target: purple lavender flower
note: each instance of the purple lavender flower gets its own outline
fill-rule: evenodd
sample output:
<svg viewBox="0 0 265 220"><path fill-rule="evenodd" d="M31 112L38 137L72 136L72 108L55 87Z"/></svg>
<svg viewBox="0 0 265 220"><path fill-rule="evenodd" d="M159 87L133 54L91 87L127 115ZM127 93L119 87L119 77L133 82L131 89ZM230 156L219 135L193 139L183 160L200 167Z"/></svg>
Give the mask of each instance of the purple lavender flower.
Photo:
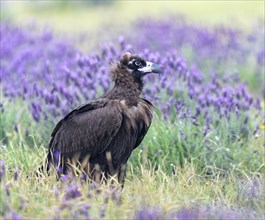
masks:
<svg viewBox="0 0 265 220"><path fill-rule="evenodd" d="M242 183L238 185L238 196L243 198L246 202L249 202L254 201L260 199L264 196L265 191L263 185L264 185L264 181L260 178L255 176L251 180L247 181L243 181Z"/></svg>
<svg viewBox="0 0 265 220"><path fill-rule="evenodd" d="M163 69L163 73L160 78L149 76L142 95L152 102L165 121L169 120L173 122L184 121L187 125L192 124L196 125L202 135L206 136L211 127L218 132L218 127L225 123L227 127L233 128L233 115L236 114L238 126L243 129L233 129L234 136L248 135L252 133L249 125L255 122L248 120L243 121L243 116L255 111L259 114L261 110L261 101L248 91L247 84L240 83L242 68L243 70L254 57L258 58L255 70L256 85L263 86L264 51L259 50L264 43L264 34L258 27L249 34L236 28L217 26L213 28L192 25L183 18L178 17L171 20L154 21L146 19L137 21L132 25L130 34L124 31L123 36L117 37L117 42L103 44L100 50L93 53L85 54L76 49L64 39L57 37L50 31L41 31L35 27L22 28L6 22L1 25L0 31L1 37L0 42L3 47L1 47L0 63L1 73L0 80L3 86L3 94L10 102L16 98L21 98L28 102L33 119L41 124L43 120L48 120L54 123L57 117L62 117L79 104L99 96L110 87L109 70L109 64L119 59L120 54L126 51L133 51L151 61L158 63ZM184 146L191 147L189 140L184 140ZM238 66L238 71L230 70L230 66ZM134 34L141 32L142 38L136 38ZM184 136L193 135L187 134L183 130ZM188 48L189 55L185 54ZM19 77L21 81L15 80Z"/></svg>
<svg viewBox="0 0 265 220"><path fill-rule="evenodd" d="M55 164L58 164L60 157L60 152L61 151L57 150L53 152L53 157Z"/></svg>
<svg viewBox="0 0 265 220"><path fill-rule="evenodd" d="M11 216L11 219L14 220L22 220L23 218L19 215L13 212Z"/></svg>
<svg viewBox="0 0 265 220"><path fill-rule="evenodd" d="M178 220L197 220L201 219L200 217L200 213L198 208L188 209L189 208L184 208L179 211L178 211L176 215Z"/></svg>
<svg viewBox="0 0 265 220"><path fill-rule="evenodd" d="M157 220L162 218L163 216L163 214L160 208L155 207L153 208L143 208L140 210L136 212L134 219L137 220Z"/></svg>
<svg viewBox="0 0 265 220"><path fill-rule="evenodd" d="M4 104L1 102L0 101L0 105L1 113L5 112L4 111ZM0 81L1 83L1 79L0 77Z"/></svg>
<svg viewBox="0 0 265 220"><path fill-rule="evenodd" d="M18 169L16 168L14 172L14 181L17 181L18 177Z"/></svg>
<svg viewBox="0 0 265 220"><path fill-rule="evenodd" d="M105 219L106 215L106 204L104 204L100 206L100 217L99 215L100 219Z"/></svg>
<svg viewBox="0 0 265 220"><path fill-rule="evenodd" d="M79 190L77 185L69 185L66 190L65 197L64 195L64 200L68 200L77 198L83 195L81 193Z"/></svg>
<svg viewBox="0 0 265 220"><path fill-rule="evenodd" d="M29 129L27 127L25 130L25 137L28 137L29 135Z"/></svg>
<svg viewBox="0 0 265 220"><path fill-rule="evenodd" d="M0 182L2 182L4 180L6 172L5 174L6 171L5 164L5 163L2 159L0 162Z"/></svg>
<svg viewBox="0 0 265 220"><path fill-rule="evenodd" d="M125 42L124 36L119 36L119 40L118 38L119 42L120 45L121 49L121 50L125 50L126 45Z"/></svg>
<svg viewBox="0 0 265 220"><path fill-rule="evenodd" d="M10 192L11 184L10 183L5 185L5 189L7 196L10 196Z"/></svg>
<svg viewBox="0 0 265 220"><path fill-rule="evenodd" d="M111 192L111 199L114 201L116 201L117 205L121 205L122 203L121 194L123 193L118 189L113 189Z"/></svg>
<svg viewBox="0 0 265 220"><path fill-rule="evenodd" d="M194 117L197 118L201 113L201 109L198 105L196 108L196 112Z"/></svg>
<svg viewBox="0 0 265 220"><path fill-rule="evenodd" d="M10 69L5 65L1 67L7 72L9 71L18 75L28 73L27 81L23 81L23 91L19 91L20 87L9 84L14 82L8 73L3 76L3 80L5 80L6 94L8 96L21 95L33 99L31 110L33 118L38 122L42 119L42 113L47 117L46 111L51 112L55 117L61 114L66 114L71 108L71 106L76 106L82 98L89 99L94 98L96 94L95 90L101 87L104 92L109 87L110 83L106 73L109 64L114 58L118 58L120 53L130 46L126 44L124 35L118 39L121 49L117 49L114 45L105 46L102 51L103 56L99 54L85 56L68 45L58 42L51 32L33 33L34 37L25 30L11 27L6 24L0 29L3 34L2 41L6 42L11 41L4 49L6 53L14 56L7 56L3 57L7 63L12 62L11 58L16 60ZM135 42L135 48L142 48L144 44L146 49L141 52L148 59L158 62L161 66L165 67L166 80L152 79L152 86L146 89L146 94L151 87L153 91L149 94L155 94L164 89L167 91L170 96L174 96L174 90L178 90L183 88L175 87L175 82L182 80L189 85L188 90L189 97L199 104L202 108L206 106L210 108L212 103L208 98L208 91L214 91L218 99L226 98L232 90L224 87L219 92L216 88L218 83L216 79L216 75L212 75L213 82L208 85L203 74L196 65L189 68L185 60L177 55L172 49L172 44L176 47L181 47L187 43L195 48L194 52L198 52L207 56L215 54L223 58L223 51L221 48L226 47L234 52L238 51L238 46L237 35L242 33L231 29L218 28L214 31L207 30L203 27L197 28L178 21L173 25L168 21L162 21L158 23L150 21L140 21L141 25L135 24L136 29L145 27L148 24L148 36L150 37L149 31L161 33L152 35L153 40L157 48L170 48L169 52L165 54L155 53L148 46L150 39L146 42L139 41ZM173 33L179 33L166 40L166 46L164 41L160 41L164 36L165 27ZM49 105L49 109L42 109L40 104L34 98L41 98ZM30 83L38 79L44 80L44 85L52 85L44 88L42 85L35 83L31 87ZM31 46L25 51L21 50L14 52L16 47L20 47L25 44ZM170 114L161 102L159 108L163 111L164 115ZM220 45L220 39L227 38L227 45ZM43 49L35 46L38 45L49 49L46 54L42 54ZM35 42L41 41L43 44L31 44L33 38ZM241 96L245 96L246 92L243 86ZM198 39L195 41L189 37L195 35ZM33 60L40 64L32 67ZM25 71L31 67L31 72ZM228 109L230 104L226 100ZM250 103L254 99L249 98ZM7 47L12 44L14 47ZM17 64L23 61L22 65ZM155 99L151 95L150 99ZM225 57L228 57L225 51ZM46 73L41 76L40 73ZM146 41L145 37L142 41ZM166 104L170 105L170 101ZM169 118L165 115L165 119ZM177 71L178 74L173 74ZM66 102L64 105L62 101Z"/></svg>
<svg viewBox="0 0 265 220"><path fill-rule="evenodd" d="M110 196L109 193L105 193L104 200L104 204L107 204L109 201Z"/></svg>
<svg viewBox="0 0 265 220"><path fill-rule="evenodd" d="M190 220L209 219L223 219L221 220L233 219L237 220L244 219L262 219L262 215L258 214L253 210L246 208L242 209L230 207L230 208L223 206L219 204L214 204L216 205L205 205L207 206L198 205L191 207L186 207L182 208L176 212L172 212L167 213L167 215L169 219L183 220Z"/></svg>
<svg viewBox="0 0 265 220"><path fill-rule="evenodd" d="M91 199L93 197L91 193L89 191L87 194L87 198Z"/></svg>
<svg viewBox="0 0 265 220"><path fill-rule="evenodd" d="M259 51L256 56L257 62L259 65L263 65L264 67L265 61L265 51L263 50L261 51Z"/></svg>
<svg viewBox="0 0 265 220"><path fill-rule="evenodd" d="M80 214L86 218L86 219L90 219L89 216L90 218L89 213L90 206L88 205L83 205L80 211Z"/></svg>
<svg viewBox="0 0 265 220"><path fill-rule="evenodd" d="M68 175L66 175L63 174L62 173L61 178L64 182L68 181Z"/></svg>

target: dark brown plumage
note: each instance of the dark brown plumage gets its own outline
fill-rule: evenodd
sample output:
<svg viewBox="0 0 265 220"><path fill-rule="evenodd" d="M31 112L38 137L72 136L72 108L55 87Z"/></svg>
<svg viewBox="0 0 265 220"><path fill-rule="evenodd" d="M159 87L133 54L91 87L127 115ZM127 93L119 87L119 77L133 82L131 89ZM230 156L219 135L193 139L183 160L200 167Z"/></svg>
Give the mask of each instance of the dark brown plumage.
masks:
<svg viewBox="0 0 265 220"><path fill-rule="evenodd" d="M149 128L153 117L153 105L147 100L140 97L143 87L142 77L149 73L160 73L158 65L146 61L139 57L126 53L118 63L114 65L111 71L114 87L99 98L88 103L72 111L67 115L57 124L52 133L47 160L47 169L49 170L51 166L55 166L59 172L65 173L72 169L73 165L79 165L79 168L87 174L92 179L99 181L103 176L107 178L111 175L117 175L119 182L123 183L127 161L132 151L141 143Z"/></svg>

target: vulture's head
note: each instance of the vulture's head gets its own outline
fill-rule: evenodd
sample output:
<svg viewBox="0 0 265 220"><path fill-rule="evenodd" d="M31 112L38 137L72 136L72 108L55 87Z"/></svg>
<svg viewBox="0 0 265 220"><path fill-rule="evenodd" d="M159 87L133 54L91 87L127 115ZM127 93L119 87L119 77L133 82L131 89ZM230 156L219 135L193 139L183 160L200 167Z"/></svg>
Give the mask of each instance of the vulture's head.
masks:
<svg viewBox="0 0 265 220"><path fill-rule="evenodd" d="M158 65L151 62L147 61L142 58L138 56L135 56L129 53L125 53L127 54L124 54L120 61L120 63L121 67L126 69L133 77L137 78L141 78L146 75L150 73L161 73L160 67Z"/></svg>
<svg viewBox="0 0 265 220"><path fill-rule="evenodd" d="M111 75L115 85L114 86L115 88L119 88L119 93L122 91L123 94L133 94L138 95L141 93L143 86L143 76L144 76L150 73L160 73L161 71L159 66L158 65L151 62L147 61L142 58L138 56L133 55L129 53L125 53L120 60L116 64L112 66ZM128 90L129 88L130 92L124 92L124 89Z"/></svg>

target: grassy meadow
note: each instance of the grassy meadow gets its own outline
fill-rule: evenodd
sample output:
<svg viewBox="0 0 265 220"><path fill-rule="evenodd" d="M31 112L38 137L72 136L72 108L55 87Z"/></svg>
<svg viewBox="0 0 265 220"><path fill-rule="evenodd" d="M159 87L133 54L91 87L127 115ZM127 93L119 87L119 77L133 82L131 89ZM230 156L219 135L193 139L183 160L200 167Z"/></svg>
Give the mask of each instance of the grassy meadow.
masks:
<svg viewBox="0 0 265 220"><path fill-rule="evenodd" d="M139 220L150 219L265 219L265 166L265 129L264 106L265 90L264 68L265 64L264 37L264 1L258 1L174 1L158 2L137 1L89 2L68 2L60 1L53 3L42 1L38 3L11 1L7 3L3 1L1 5L1 44L0 65L1 69L0 136L0 219L135 219ZM127 165L127 175L124 188L110 182L99 186L84 179L80 176L62 175L59 180L53 175L42 174L38 176L34 175L45 159L52 129L59 120L75 107L99 96L112 85L108 73L111 63L115 62L127 51L138 54L148 60L159 64L164 72L159 76L149 76L145 78L145 88L142 95L155 105L155 118L143 142L132 154Z"/></svg>

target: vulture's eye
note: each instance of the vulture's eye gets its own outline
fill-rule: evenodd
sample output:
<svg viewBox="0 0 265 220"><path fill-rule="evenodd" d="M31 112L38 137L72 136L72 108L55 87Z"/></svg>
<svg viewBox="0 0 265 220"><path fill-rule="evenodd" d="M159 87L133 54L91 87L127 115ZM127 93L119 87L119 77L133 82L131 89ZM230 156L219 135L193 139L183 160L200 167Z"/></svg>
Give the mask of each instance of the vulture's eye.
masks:
<svg viewBox="0 0 265 220"><path fill-rule="evenodd" d="M138 67L142 66L142 65L141 61L137 60L133 63Z"/></svg>

